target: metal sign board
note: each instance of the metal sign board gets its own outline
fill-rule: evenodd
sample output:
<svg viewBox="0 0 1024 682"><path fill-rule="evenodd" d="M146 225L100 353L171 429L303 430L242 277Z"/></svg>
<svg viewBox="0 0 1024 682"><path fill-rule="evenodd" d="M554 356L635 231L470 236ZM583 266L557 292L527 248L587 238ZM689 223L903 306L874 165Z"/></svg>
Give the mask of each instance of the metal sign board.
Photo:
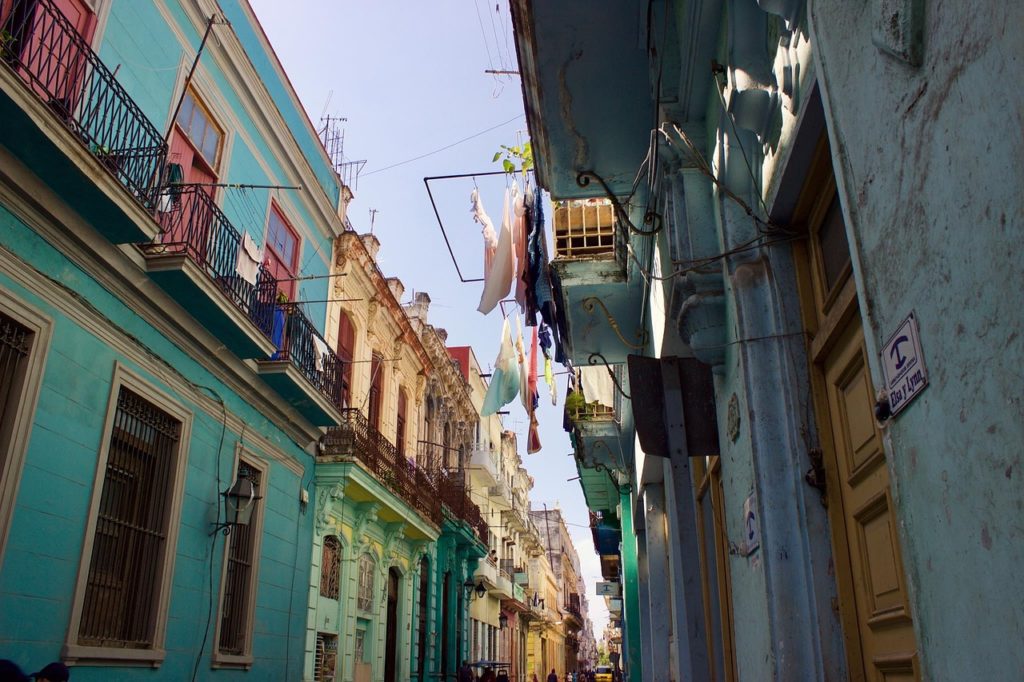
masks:
<svg viewBox="0 0 1024 682"><path fill-rule="evenodd" d="M884 345L881 355L883 373L888 394L891 414L895 416L928 385L928 376L920 343L919 332L915 315L912 311Z"/></svg>
<svg viewBox="0 0 1024 682"><path fill-rule="evenodd" d="M621 584L617 582L596 582L596 592L597 596L609 596L616 597L621 595Z"/></svg>

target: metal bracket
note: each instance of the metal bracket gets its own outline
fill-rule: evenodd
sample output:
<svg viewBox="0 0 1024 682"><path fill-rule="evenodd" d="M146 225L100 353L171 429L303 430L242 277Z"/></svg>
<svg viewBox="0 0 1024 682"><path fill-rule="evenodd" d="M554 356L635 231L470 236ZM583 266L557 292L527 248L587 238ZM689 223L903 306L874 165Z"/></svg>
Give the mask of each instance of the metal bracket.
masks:
<svg viewBox="0 0 1024 682"><path fill-rule="evenodd" d="M621 342L626 346L635 350L643 350L646 346L648 334L646 329L640 328L635 335L640 342L639 344L635 344L628 342L622 334L618 324L605 305L599 298L591 296L583 299L581 302L582 309L592 315L597 305L600 306L610 326Z"/></svg>
<svg viewBox="0 0 1024 682"><path fill-rule="evenodd" d="M610 365L604 356L600 352L591 352L588 358L588 364L593 365L597 365L599 360L605 367L614 385L619 394L624 398L631 401L631 396L624 392Z"/></svg>
<svg viewBox="0 0 1024 682"><path fill-rule="evenodd" d="M805 481L812 487L816 488L821 494L820 499L822 506L827 508L827 484L823 461L823 451L819 448L809 449L808 453L811 463L811 467L805 473Z"/></svg>
<svg viewBox="0 0 1024 682"><path fill-rule="evenodd" d="M630 232L644 236L654 236L663 228L662 216L651 208L645 213L643 221L645 225L651 225L651 229L641 229L634 225L617 197L602 177L592 171L580 171L576 178L577 185L582 188L589 186L592 178L600 184L620 221L627 226Z"/></svg>

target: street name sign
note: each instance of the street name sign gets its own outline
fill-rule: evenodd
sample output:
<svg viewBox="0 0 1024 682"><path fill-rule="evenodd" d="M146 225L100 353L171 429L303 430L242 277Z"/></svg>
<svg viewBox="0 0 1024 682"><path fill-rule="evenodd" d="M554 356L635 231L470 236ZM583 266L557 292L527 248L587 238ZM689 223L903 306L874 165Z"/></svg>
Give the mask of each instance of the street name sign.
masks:
<svg viewBox="0 0 1024 682"><path fill-rule="evenodd" d="M883 373L892 416L897 415L914 398L921 393L928 384L928 376L920 343L918 325L914 312L911 312L884 345L881 355Z"/></svg>

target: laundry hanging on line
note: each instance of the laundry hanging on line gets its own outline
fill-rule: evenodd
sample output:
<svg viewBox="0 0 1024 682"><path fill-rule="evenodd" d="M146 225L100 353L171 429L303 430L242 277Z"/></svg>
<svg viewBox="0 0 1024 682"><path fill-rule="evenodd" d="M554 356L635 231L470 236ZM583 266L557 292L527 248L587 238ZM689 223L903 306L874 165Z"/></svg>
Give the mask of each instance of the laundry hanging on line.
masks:
<svg viewBox="0 0 1024 682"><path fill-rule="evenodd" d="M263 251L256 244L247 232L243 232L242 240L239 245L235 269L237 274L245 281L249 284L255 286L257 283L259 268L263 260Z"/></svg>
<svg viewBox="0 0 1024 682"><path fill-rule="evenodd" d="M480 414L486 417L494 414L503 407L514 400L520 389L520 375L516 360L516 354L512 341L508 318L503 320L499 350L487 392L484 399Z"/></svg>
<svg viewBox="0 0 1024 682"><path fill-rule="evenodd" d="M498 247L498 237L491 219L485 210L478 189L474 188L471 194L471 210L474 221L482 225L481 230L484 242L484 275L485 279L489 276Z"/></svg>
<svg viewBox="0 0 1024 682"><path fill-rule="evenodd" d="M528 413L530 418L527 442L527 454L533 454L541 450L542 446L540 441L536 411L539 405L538 384L538 330L535 326L532 331L531 349L530 353L527 390L529 407Z"/></svg>
<svg viewBox="0 0 1024 682"><path fill-rule="evenodd" d="M507 297L512 288L515 266L515 256L512 238L511 209L510 210L511 191L506 189L503 205L502 221L497 241L497 245L490 269L485 278L485 282L478 309L484 315L489 314L498 304L501 300Z"/></svg>

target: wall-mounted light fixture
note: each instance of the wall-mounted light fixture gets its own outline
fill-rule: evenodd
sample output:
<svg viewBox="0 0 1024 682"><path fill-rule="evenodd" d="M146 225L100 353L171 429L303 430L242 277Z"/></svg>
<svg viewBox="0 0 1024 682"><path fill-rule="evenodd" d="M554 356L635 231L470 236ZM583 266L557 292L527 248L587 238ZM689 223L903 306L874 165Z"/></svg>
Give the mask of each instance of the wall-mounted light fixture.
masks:
<svg viewBox="0 0 1024 682"><path fill-rule="evenodd" d="M262 497L256 495L255 487L250 479L240 471L238 477L232 486L222 493L225 507L225 522L216 524L210 534L211 536L219 530L225 535L229 535L232 529L237 526L249 526L256 504Z"/></svg>

